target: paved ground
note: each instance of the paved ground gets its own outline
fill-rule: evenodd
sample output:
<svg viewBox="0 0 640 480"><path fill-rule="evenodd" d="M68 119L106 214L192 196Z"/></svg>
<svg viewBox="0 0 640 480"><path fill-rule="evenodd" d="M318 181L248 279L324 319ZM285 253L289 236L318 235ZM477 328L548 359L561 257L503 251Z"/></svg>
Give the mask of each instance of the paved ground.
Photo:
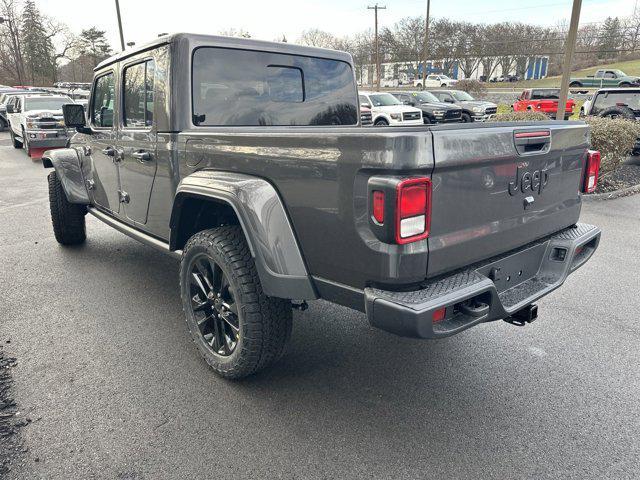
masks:
<svg viewBox="0 0 640 480"><path fill-rule="evenodd" d="M603 239L596 257L569 280L565 287L540 302L541 319L521 329L502 322L480 326L453 338L435 342L401 339L369 328L363 315L319 301L306 312L296 314L292 346L274 370L236 384L213 376L190 343L179 304L176 262L88 218L89 241L82 248L60 248L51 233L43 166L10 147L4 133L0 143L0 341L6 354L17 359L12 391L21 416L33 420L20 430L25 453L18 454L7 477L24 479L307 478L631 478L640 475L640 325L638 317L640 277L640 196L585 205L583 219L603 227Z"/></svg>

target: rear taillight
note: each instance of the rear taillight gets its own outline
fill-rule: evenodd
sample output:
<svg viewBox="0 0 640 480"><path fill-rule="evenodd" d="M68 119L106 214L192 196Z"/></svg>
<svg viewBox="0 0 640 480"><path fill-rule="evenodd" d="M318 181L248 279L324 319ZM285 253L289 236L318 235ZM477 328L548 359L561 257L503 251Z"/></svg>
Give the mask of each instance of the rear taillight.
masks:
<svg viewBox="0 0 640 480"><path fill-rule="evenodd" d="M375 220L379 224L383 224L384 222L385 195L383 191L373 191L373 216Z"/></svg>
<svg viewBox="0 0 640 480"><path fill-rule="evenodd" d="M590 193L594 192L596 188L601 160L601 155L599 151L589 150L587 153L587 159L585 169L585 174L582 192L584 193Z"/></svg>
<svg viewBox="0 0 640 480"><path fill-rule="evenodd" d="M403 244L414 242L425 238L429 235L430 221L431 193L431 179L424 177L404 180L397 184L396 189L396 236L396 243Z"/></svg>

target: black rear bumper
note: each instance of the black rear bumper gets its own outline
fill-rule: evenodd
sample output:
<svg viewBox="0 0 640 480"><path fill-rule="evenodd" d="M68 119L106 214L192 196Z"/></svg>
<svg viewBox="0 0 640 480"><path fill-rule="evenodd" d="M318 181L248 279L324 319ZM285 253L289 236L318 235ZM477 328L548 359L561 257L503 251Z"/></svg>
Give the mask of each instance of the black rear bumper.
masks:
<svg viewBox="0 0 640 480"><path fill-rule="evenodd" d="M365 288L365 308L370 325L401 336L424 338L435 338L449 336L480 323L509 317L560 286L570 274L585 263L595 251L598 245L601 233L599 228L585 224L577 224L538 242L489 260L468 269L434 279L417 290L400 292L369 288ZM445 320L434 322L434 313L446 307ZM489 306L476 312L469 312L468 302Z"/></svg>

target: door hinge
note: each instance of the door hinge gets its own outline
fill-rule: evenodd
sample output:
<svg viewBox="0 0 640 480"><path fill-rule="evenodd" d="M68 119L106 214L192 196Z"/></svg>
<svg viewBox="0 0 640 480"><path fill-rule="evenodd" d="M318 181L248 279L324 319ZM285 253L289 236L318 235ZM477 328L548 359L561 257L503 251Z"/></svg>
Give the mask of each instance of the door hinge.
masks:
<svg viewBox="0 0 640 480"><path fill-rule="evenodd" d="M86 186L87 190L94 190L95 188L95 181L93 180L87 180L86 182Z"/></svg>
<svg viewBox="0 0 640 480"><path fill-rule="evenodd" d="M128 193L124 191L119 190L118 192L119 200L121 203L128 204L130 200L130 197Z"/></svg>

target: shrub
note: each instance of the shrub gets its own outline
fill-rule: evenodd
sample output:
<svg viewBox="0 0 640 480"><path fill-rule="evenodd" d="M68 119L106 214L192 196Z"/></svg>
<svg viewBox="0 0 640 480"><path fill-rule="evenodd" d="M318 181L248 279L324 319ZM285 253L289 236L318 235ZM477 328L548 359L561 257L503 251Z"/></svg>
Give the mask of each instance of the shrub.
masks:
<svg viewBox="0 0 640 480"><path fill-rule="evenodd" d="M487 89L484 83L477 80L469 79L462 79L455 84L454 87L459 90L462 90L466 92L475 97L483 96L487 93Z"/></svg>
<svg viewBox="0 0 640 480"><path fill-rule="evenodd" d="M494 122L519 122L542 121L549 120L549 117L545 114L541 112L529 111L523 111L515 112L511 112L503 113L499 113L490 119L489 121Z"/></svg>
<svg viewBox="0 0 640 480"><path fill-rule="evenodd" d="M614 170L625 160L632 150L635 143L636 139L640 137L640 123L625 119L615 118L587 117L584 120L591 126L591 140L590 144L592 149L600 151L602 156L601 168L600 170L601 174L605 174Z"/></svg>

